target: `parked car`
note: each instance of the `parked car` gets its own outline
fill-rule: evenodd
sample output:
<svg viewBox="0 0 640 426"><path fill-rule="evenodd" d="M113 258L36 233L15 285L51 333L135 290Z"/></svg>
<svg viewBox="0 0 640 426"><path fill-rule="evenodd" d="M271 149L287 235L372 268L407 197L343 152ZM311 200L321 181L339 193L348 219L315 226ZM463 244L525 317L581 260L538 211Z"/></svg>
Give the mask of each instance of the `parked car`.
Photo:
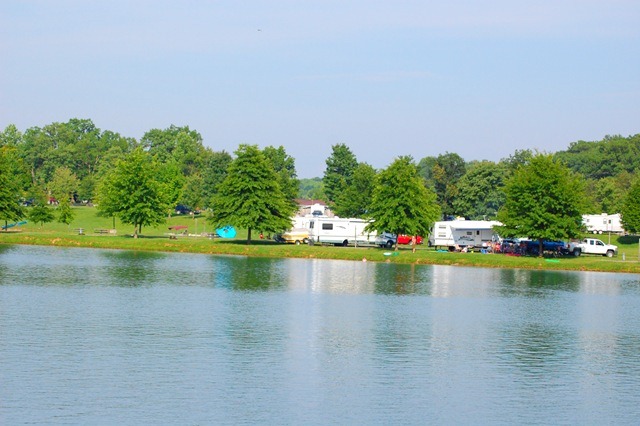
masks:
<svg viewBox="0 0 640 426"><path fill-rule="evenodd" d="M398 244L406 244L411 245L413 236L401 234L399 235L398 236ZM423 238L420 236L416 236L416 244L423 244Z"/></svg>
<svg viewBox="0 0 640 426"><path fill-rule="evenodd" d="M177 205L175 209L175 213L179 215L184 214L190 214L192 211L192 209L187 206L183 205L179 204L181 205Z"/></svg>
<svg viewBox="0 0 640 426"><path fill-rule="evenodd" d="M376 245L382 247L391 248L395 244L396 240L396 235L391 233L385 233L387 232L381 234L376 237ZM397 236L397 243L405 245L412 244L412 236L401 234ZM416 236L416 244L422 244L424 239L420 236Z"/></svg>

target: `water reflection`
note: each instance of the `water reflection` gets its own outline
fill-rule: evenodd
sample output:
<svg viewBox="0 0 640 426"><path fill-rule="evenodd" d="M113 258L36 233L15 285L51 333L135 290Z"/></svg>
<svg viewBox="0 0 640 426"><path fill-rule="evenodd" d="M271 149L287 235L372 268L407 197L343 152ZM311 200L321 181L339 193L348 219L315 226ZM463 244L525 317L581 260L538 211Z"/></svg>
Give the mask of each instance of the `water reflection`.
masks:
<svg viewBox="0 0 640 426"><path fill-rule="evenodd" d="M566 291L575 292L580 289L581 278L581 274L575 272L549 271L508 269L500 269L497 281L503 284L501 288L501 295L510 296L523 295L529 297L545 297L554 291Z"/></svg>
<svg viewBox="0 0 640 426"><path fill-rule="evenodd" d="M166 272L167 257L164 253L132 251L116 251L105 251L100 253L105 263L101 262L100 266L91 269L94 274L101 274L106 273L111 277L113 285L124 286L134 286L151 285L161 282L167 277ZM179 284L181 280L171 280Z"/></svg>
<svg viewBox="0 0 640 426"><path fill-rule="evenodd" d="M271 259L28 247L0 248L0 417L7 424L99 423L170 424L423 424L427 422L450 424L635 424L640 413L640 287L637 275L530 271L292 259Z"/></svg>
<svg viewBox="0 0 640 426"><path fill-rule="evenodd" d="M209 258L215 271L212 281L216 287L227 288L243 291L255 291L280 290L287 288L289 277L287 273L286 264L286 260L280 259L270 259L246 257L234 256L218 256Z"/></svg>

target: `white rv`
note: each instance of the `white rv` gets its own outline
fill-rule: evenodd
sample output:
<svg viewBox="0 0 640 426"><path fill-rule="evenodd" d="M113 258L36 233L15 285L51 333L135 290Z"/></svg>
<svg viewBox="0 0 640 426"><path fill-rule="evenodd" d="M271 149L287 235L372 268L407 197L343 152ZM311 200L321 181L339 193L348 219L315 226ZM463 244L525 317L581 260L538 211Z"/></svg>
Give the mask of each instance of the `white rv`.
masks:
<svg viewBox="0 0 640 426"><path fill-rule="evenodd" d="M446 247L452 250L457 247L479 247L497 240L499 235L492 228L502 223L495 221L453 220L455 221L446 221L436 222L429 237L429 245L437 247Z"/></svg>
<svg viewBox="0 0 640 426"><path fill-rule="evenodd" d="M310 244L318 243L321 244L331 244L345 246L349 245L360 246L375 246L376 231L365 231L365 228L371 221L356 218L320 217L310 218L309 229L309 238Z"/></svg>
<svg viewBox="0 0 640 426"><path fill-rule="evenodd" d="M609 214L603 213L599 215L582 215L582 220L588 232L595 234L610 233L608 232L614 233L623 234L624 230L621 223L621 218L620 214Z"/></svg>

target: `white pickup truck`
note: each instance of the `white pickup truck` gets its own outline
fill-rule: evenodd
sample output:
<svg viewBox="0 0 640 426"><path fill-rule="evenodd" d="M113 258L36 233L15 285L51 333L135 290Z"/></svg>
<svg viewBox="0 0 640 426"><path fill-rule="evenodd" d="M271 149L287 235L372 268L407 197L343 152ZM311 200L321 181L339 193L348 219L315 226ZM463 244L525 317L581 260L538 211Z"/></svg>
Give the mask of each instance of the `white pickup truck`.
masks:
<svg viewBox="0 0 640 426"><path fill-rule="evenodd" d="M606 244L601 240L593 238L586 238L579 242L570 242L567 250L575 256L579 256L582 254L592 254L610 257L618 254L618 247L614 245Z"/></svg>

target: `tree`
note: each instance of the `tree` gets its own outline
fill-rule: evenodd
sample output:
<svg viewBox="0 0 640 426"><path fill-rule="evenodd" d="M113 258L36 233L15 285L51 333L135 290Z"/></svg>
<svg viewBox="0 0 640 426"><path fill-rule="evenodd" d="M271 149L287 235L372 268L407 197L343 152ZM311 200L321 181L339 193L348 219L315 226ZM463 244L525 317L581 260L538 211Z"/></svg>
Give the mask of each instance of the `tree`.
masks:
<svg viewBox="0 0 640 426"><path fill-rule="evenodd" d="M193 174L193 175L186 177L184 183L181 197L178 203L195 209L199 209L205 206L204 189L204 182L202 176L199 174Z"/></svg>
<svg viewBox="0 0 640 426"><path fill-rule="evenodd" d="M546 154L537 154L525 165L518 168L508 180L505 187L505 203L498 213L497 220L503 223L496 229L502 237L526 237L539 241L539 254L543 254L543 240L554 240L578 237L582 229L582 214L584 199L584 183L581 177L573 172L561 162Z"/></svg>
<svg viewBox="0 0 640 426"><path fill-rule="evenodd" d="M554 155L566 163L570 169L581 174L590 179L598 179L615 176L623 172L632 173L640 167L640 133L626 138L619 135L611 136L607 135L602 141L592 142L580 141L571 143L567 150L558 152Z"/></svg>
<svg viewBox="0 0 640 426"><path fill-rule="evenodd" d="M350 149L344 144L337 144L332 146L332 153L326 161L326 167L323 179L324 190L328 203L335 203L338 197L345 189L350 184L352 175L358 164L357 159Z"/></svg>
<svg viewBox="0 0 640 426"><path fill-rule="evenodd" d="M471 165L465 174L458 182L458 194L453 203L454 211L456 215L465 217L471 219L485 219L489 217L493 219L504 202L504 193L503 189L507 171L504 165L498 164L488 161L482 161Z"/></svg>
<svg viewBox="0 0 640 426"><path fill-rule="evenodd" d="M74 212L71 208L69 200L61 200L57 208L58 216L57 221L64 224L69 225L73 220L75 216Z"/></svg>
<svg viewBox="0 0 640 426"><path fill-rule="evenodd" d="M373 198L369 214L374 221L367 226L367 230L375 230L379 232L390 232L395 234L420 235L426 236L430 231L434 223L440 216L440 209L437 203L435 194L424 186L423 179L419 176L417 168L410 156L403 156L398 158L386 169L378 175L377 183L373 193Z"/></svg>
<svg viewBox="0 0 640 426"><path fill-rule="evenodd" d="M166 213L174 209L178 202L182 197L186 179L181 172L178 164L175 161L171 160L163 164L154 163L155 173L155 179L158 184L160 184L160 191L164 198L164 202L168 209Z"/></svg>
<svg viewBox="0 0 640 426"><path fill-rule="evenodd" d="M323 199L324 195L322 180L322 178L317 177L313 178L304 178L299 180L299 187L298 198L308 199L312 200L317 199Z"/></svg>
<svg viewBox="0 0 640 426"><path fill-rule="evenodd" d="M158 171L158 166L152 161L151 157L140 148L137 148L124 159L118 162L113 170L104 177L100 183L98 191L98 210L102 216L116 216L124 223L132 224L134 228L134 237L137 237L143 226L152 226L165 222L167 212L171 202L169 194L163 192L164 185L157 181Z"/></svg>
<svg viewBox="0 0 640 426"><path fill-rule="evenodd" d="M371 204L375 185L376 173L375 169L371 165L364 163L359 163L353 173L351 182L338 196L334 211L338 216L347 217L365 217L369 210Z"/></svg>
<svg viewBox="0 0 640 426"><path fill-rule="evenodd" d="M437 160L436 157L429 156L421 159L417 165L418 169L418 174L424 179L425 185L428 188L435 189L435 181L433 175L433 171Z"/></svg>
<svg viewBox="0 0 640 426"><path fill-rule="evenodd" d="M204 200L204 207L210 207L211 201L217 192L219 187L226 177L228 168L232 161L233 160L231 155L225 151L219 152L212 152L206 161L202 172L203 186L203 192L202 196Z"/></svg>
<svg viewBox="0 0 640 426"><path fill-rule="evenodd" d="M163 130L157 129L153 129L145 133L141 140L142 146L161 164L171 161L176 161L181 171L185 176L189 176L202 169L206 150L202 144L202 136L196 131L191 129L187 126L181 127L172 125L168 128Z"/></svg>
<svg viewBox="0 0 640 426"><path fill-rule="evenodd" d="M24 213L23 209L20 203L20 189L19 180L13 172L5 147L0 147L0 220L4 220L6 226L9 221L15 222L19 220L23 217Z"/></svg>
<svg viewBox="0 0 640 426"><path fill-rule="evenodd" d="M44 194L38 193L39 194L35 197L36 201L34 205L30 208L28 212L27 217L30 221L37 224L39 223L41 227L46 223L52 222L55 218L51 208L46 204Z"/></svg>
<svg viewBox="0 0 640 426"><path fill-rule="evenodd" d="M18 146L21 142L23 137L22 133L20 132L14 124L9 124L4 131L0 132L0 148L6 146L14 147Z"/></svg>
<svg viewBox="0 0 640 426"><path fill-rule="evenodd" d="M603 178L599 180L590 180L593 184L592 194L594 199L594 208L586 213L591 213L598 214L604 212L612 213L621 212L628 192L632 185L635 178L634 175L625 171L615 176Z"/></svg>
<svg viewBox="0 0 640 426"><path fill-rule="evenodd" d="M632 185L624 201L621 212L621 221L626 232L634 234L640 233L640 179L639 177Z"/></svg>
<svg viewBox="0 0 640 426"><path fill-rule="evenodd" d="M297 204L295 200L298 196L299 184L296 171L294 158L287 154L283 146L276 148L270 146L263 149L263 153L276 173L280 187L287 200L287 202L291 207L293 213L298 208Z"/></svg>
<svg viewBox="0 0 640 426"><path fill-rule="evenodd" d="M507 158L501 160L499 164L504 164L506 167L510 176L512 174L521 166L527 165L535 155L533 151L529 149L524 150L516 150L513 155L511 155Z"/></svg>
<svg viewBox="0 0 640 426"><path fill-rule="evenodd" d="M51 181L49 184L49 188L51 195L60 201L73 199L73 195L76 191L78 187L78 180L68 167L60 167L55 170Z"/></svg>
<svg viewBox="0 0 640 426"><path fill-rule="evenodd" d="M252 230L257 229L261 231L273 233L280 232L292 227L291 214L291 208L279 185L276 173L262 152L254 145L241 145L235 153L236 157L229 166L227 176L220 186L218 192L214 197L212 205L212 212L207 220L217 228L228 225L248 229L247 244L251 242Z"/></svg>
<svg viewBox="0 0 640 426"><path fill-rule="evenodd" d="M453 215L455 212L453 205L453 201L456 197L458 193L458 189L457 185L459 180L466 172L466 162L457 154L448 152L437 157L432 170L432 177L434 181L438 202L444 215Z"/></svg>

